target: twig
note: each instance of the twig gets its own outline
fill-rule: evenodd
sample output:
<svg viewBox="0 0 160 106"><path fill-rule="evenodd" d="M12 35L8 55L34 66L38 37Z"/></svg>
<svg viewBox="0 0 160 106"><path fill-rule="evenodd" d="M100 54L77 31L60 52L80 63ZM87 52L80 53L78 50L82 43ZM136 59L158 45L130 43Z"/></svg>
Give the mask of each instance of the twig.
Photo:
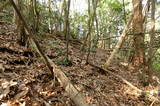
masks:
<svg viewBox="0 0 160 106"><path fill-rule="evenodd" d="M154 102L155 104L155 99L151 104L150 106L153 106Z"/></svg>

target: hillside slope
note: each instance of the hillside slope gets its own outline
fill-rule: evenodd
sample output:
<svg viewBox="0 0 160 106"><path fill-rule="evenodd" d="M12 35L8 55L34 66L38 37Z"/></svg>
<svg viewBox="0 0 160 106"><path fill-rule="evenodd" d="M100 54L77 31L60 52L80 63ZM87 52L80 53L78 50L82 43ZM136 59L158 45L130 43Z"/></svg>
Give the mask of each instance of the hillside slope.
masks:
<svg viewBox="0 0 160 106"><path fill-rule="evenodd" d="M30 44L30 49L21 46L16 43L17 38L17 34L15 32L14 25L10 23L1 22L0 29L0 85L0 104L7 104L13 106L28 105L43 106L73 106L75 105L71 99L67 95L62 86L58 82L54 83L54 81L50 73L47 69L41 58ZM54 34L51 35L46 35L46 37L41 37L37 38L42 48L46 55L48 55L53 62L60 66L61 70L64 72L78 90L84 95L87 102L91 104L95 104L98 106L151 106L152 102L136 94L136 92L118 79L108 73L105 73L95 67L85 63L86 56L85 52L80 52L81 44L75 41L70 42L69 50L70 58L71 62L66 66L66 62L64 61L66 42L61 36ZM150 89L153 87L143 87L142 83L140 83L139 72L129 68L119 63L122 61L118 60L114 61L110 68L114 71L113 72L120 75L129 81L134 85L142 89ZM104 63L109 54L108 51L97 49L95 52L91 53L89 60L91 63L100 66ZM152 84L157 85L156 81ZM153 104L156 106L156 103Z"/></svg>

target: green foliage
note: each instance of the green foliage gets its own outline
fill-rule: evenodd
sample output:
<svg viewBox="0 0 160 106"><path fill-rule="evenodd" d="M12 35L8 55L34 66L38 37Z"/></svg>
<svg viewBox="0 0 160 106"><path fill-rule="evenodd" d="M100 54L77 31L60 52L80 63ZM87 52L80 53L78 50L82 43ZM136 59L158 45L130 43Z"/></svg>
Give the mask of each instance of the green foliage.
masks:
<svg viewBox="0 0 160 106"><path fill-rule="evenodd" d="M158 71L159 73L160 71L160 62L155 61L154 63L153 61L153 66L154 70Z"/></svg>
<svg viewBox="0 0 160 106"><path fill-rule="evenodd" d="M3 21L7 21L12 22L12 17L13 19L12 13L13 9L12 6L7 5L4 9L4 11L1 11L0 15L0 19ZM3 5L3 1L7 1L5 0L0 0L0 4L2 2Z"/></svg>
<svg viewBox="0 0 160 106"><path fill-rule="evenodd" d="M85 14L87 13L82 14L74 13L72 17L70 17L70 33L72 34L72 38L76 38L75 39L79 37L78 34L79 36L80 32L83 32L85 28L86 30L87 28L87 24L86 24L88 20L87 21L88 15Z"/></svg>
<svg viewBox="0 0 160 106"><path fill-rule="evenodd" d="M154 61L152 65L154 70L158 72L160 72L160 49L158 49L155 55Z"/></svg>
<svg viewBox="0 0 160 106"><path fill-rule="evenodd" d="M48 42L48 46L54 47L60 44L60 41L56 40L57 41L50 41ZM57 50L57 49L56 48L56 50Z"/></svg>
<svg viewBox="0 0 160 106"><path fill-rule="evenodd" d="M101 0L98 6L97 11L99 17L100 15L100 19L101 19L99 23L100 23L99 27L101 32L102 32L103 35L101 36L105 38L106 37L108 37L108 35L116 35L116 36L121 33L124 25L124 14L122 1L118 0ZM125 6L129 5L127 4L129 3L125 3ZM115 39L115 43L117 40L118 39ZM128 12L127 9L126 12Z"/></svg>
<svg viewBox="0 0 160 106"><path fill-rule="evenodd" d="M60 48L55 48L56 52L58 55L59 56L63 55L64 53L62 49Z"/></svg>
<svg viewBox="0 0 160 106"><path fill-rule="evenodd" d="M1 19L1 20L6 21L12 22L10 21L12 21L12 17L8 15L4 15Z"/></svg>
<svg viewBox="0 0 160 106"><path fill-rule="evenodd" d="M58 58L55 62L57 65L70 66L72 65L72 62L65 57L61 57L63 58Z"/></svg>

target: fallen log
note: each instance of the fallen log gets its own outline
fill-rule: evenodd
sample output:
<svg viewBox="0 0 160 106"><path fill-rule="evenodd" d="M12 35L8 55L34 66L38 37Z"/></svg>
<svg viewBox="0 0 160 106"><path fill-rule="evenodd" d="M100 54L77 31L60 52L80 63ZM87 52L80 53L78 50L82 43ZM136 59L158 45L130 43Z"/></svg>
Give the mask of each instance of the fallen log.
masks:
<svg viewBox="0 0 160 106"><path fill-rule="evenodd" d="M27 24L21 14L14 2L15 1L11 0L10 1L13 6L19 17L23 23L25 28L29 34L28 35L29 38L31 42L34 46L37 51L42 57L44 61L49 69L51 71L52 75L56 76L56 77L60 83L64 88L66 92L67 92L69 96L74 102L77 106L89 106L89 104L85 101L84 97L72 84L64 73L48 58L49 57L45 55L41 49L39 45L39 44L34 37L32 32L29 28ZM53 70L52 68L53 65Z"/></svg>
<svg viewBox="0 0 160 106"><path fill-rule="evenodd" d="M159 101L158 98L153 96L154 95L160 95L160 93L157 89L157 91L153 90L147 91L142 90L135 86L131 83L121 76L113 72L113 70L108 68L107 69L96 65L91 63L92 62L88 62L88 64L104 72L104 73L108 73L116 77L126 84L133 89L137 91L137 93L138 93L142 96L148 95L147 96L153 101Z"/></svg>
<svg viewBox="0 0 160 106"><path fill-rule="evenodd" d="M89 104L85 101L84 97L85 98L82 94L82 93L77 90L67 77L64 73L65 72L61 71L61 69L57 66L48 58L50 63L51 65L52 63L53 69L54 74L60 83L64 88L66 92L67 92L69 96L74 102L77 106L89 106Z"/></svg>

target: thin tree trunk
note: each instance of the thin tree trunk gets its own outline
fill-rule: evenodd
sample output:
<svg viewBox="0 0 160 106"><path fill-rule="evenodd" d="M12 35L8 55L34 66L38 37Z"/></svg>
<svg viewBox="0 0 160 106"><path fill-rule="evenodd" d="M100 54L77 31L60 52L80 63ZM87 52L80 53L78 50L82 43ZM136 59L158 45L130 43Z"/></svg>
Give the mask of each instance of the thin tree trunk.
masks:
<svg viewBox="0 0 160 106"><path fill-rule="evenodd" d="M89 45L88 50L86 61L86 64L88 62L90 53L91 45L91 32L93 24L93 20L94 20L93 14L91 14L91 11L90 0L88 0L88 17L89 15L88 20L88 30L87 35L84 39L83 45L81 46L80 51L81 53L83 51L85 47L87 44L87 39L88 41L88 47ZM85 55L82 53L81 56ZM81 61L82 63L82 58ZM85 34L85 31L84 32Z"/></svg>
<svg viewBox="0 0 160 106"><path fill-rule="evenodd" d="M48 23L49 33L52 33L52 29L51 20L51 0L48 0L48 6L49 18Z"/></svg>
<svg viewBox="0 0 160 106"><path fill-rule="evenodd" d="M97 14L96 9L97 11L97 6L98 0L92 0L93 10L94 11L93 14L94 20L92 20L96 22L96 43L95 41L96 46L97 46L99 38L99 27L98 23Z"/></svg>
<svg viewBox="0 0 160 106"><path fill-rule="evenodd" d="M124 19L125 25L127 23L126 16L125 4L124 0L123 1L123 7Z"/></svg>
<svg viewBox="0 0 160 106"><path fill-rule="evenodd" d="M70 28L69 22L69 18L70 4L70 0L67 1L65 0L65 37L67 41L66 44L66 48L67 50L66 57L68 61L69 51L69 36L70 38L69 33L70 29L69 26Z"/></svg>
<svg viewBox="0 0 160 106"><path fill-rule="evenodd" d="M149 46L150 44L148 54L149 57L147 62L148 70L147 68L149 79L148 77L148 82L151 83L152 79L152 72L153 74L152 70L152 66L153 60L154 50L153 45L154 47L155 33L155 3L156 1L155 0L151 0L151 8L152 6L151 13L151 23L150 38L150 42Z"/></svg>
<svg viewBox="0 0 160 106"><path fill-rule="evenodd" d="M15 9L13 15L13 21L12 19L13 23L15 23L17 26L17 21L18 19ZM15 4L17 5L18 4L18 0L14 0ZM19 6L16 7L19 8Z"/></svg>
<svg viewBox="0 0 160 106"><path fill-rule="evenodd" d="M88 46L88 52L86 62L87 64L89 59L90 54L91 44L91 32L93 24L93 22L94 16L92 19L91 9L91 5L90 0L88 0L88 13L89 17L88 24L88 34L87 32L88 39L89 40L88 43L89 48Z"/></svg>
<svg viewBox="0 0 160 106"><path fill-rule="evenodd" d="M36 17L35 20L36 18L35 23L35 32L37 33L39 30L39 11L37 9L37 2L38 1L34 0L34 9Z"/></svg>

